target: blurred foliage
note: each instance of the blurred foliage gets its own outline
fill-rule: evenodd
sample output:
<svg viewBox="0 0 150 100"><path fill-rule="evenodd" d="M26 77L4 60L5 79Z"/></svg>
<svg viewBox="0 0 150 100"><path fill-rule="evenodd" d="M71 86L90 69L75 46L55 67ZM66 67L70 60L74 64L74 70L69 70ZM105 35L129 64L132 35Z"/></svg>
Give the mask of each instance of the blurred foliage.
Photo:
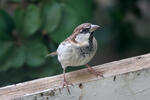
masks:
<svg viewBox="0 0 150 100"><path fill-rule="evenodd" d="M146 53L148 53L150 49L150 40L149 42L150 36L150 14L149 12L150 4L149 0L108 0L108 2L104 0L99 0L99 5L98 3L99 8L97 12L99 12L99 15L98 13L96 14L97 18L96 20L103 24L105 27L101 30L101 34L99 35L95 34L98 36L99 36L103 45L104 46L108 45L107 49L109 49L113 50L113 52L111 51L109 52L114 53L112 55L119 59L131 56L134 56Z"/></svg>
<svg viewBox="0 0 150 100"><path fill-rule="evenodd" d="M0 47L1 45L0 54L0 80L4 82L0 83L1 86L10 84L20 82L37 78L47 76L54 75L62 72L61 67L56 58L57 57L44 59L49 52L55 51L58 44L68 36L70 35L73 30L77 25L90 20L92 16L92 12L93 6L92 0L87 1L85 0L79 1L81 0L4 0L0 1L0 3L4 4L0 11ZM15 5L13 9L9 12L6 8L9 8L8 4L11 5Z"/></svg>
<svg viewBox="0 0 150 100"><path fill-rule="evenodd" d="M150 4L149 0L85 0L0 0L0 58L0 79L3 82L0 82L0 86L16 83L38 78L57 74L62 73L62 69L56 57L44 58L47 53L55 51L57 48L58 44L71 34L74 28L78 25L85 22L89 22L98 24L102 27L101 30L96 31L95 35L100 45L98 50L97 57L93 63L97 62L98 64L127 57L150 52L150 27L150 9ZM67 68L67 70L72 70L77 69L75 68ZM82 66L77 68L82 68L84 67Z"/></svg>
<svg viewBox="0 0 150 100"><path fill-rule="evenodd" d="M110 11L110 15L113 20L112 21L113 23L112 32L117 33L118 36L117 37L118 42L117 43L117 47L116 45L117 52L124 53L124 52L129 53L128 51L131 51L138 54L137 52L141 53L139 54L148 53L150 49L150 40L149 42L150 36L150 31L146 28L150 27L150 23L149 26L148 24L150 21L150 16L146 18L145 16L147 16L149 11L150 10L145 10L148 9L148 8L145 7L148 6L150 5L150 2L147 0L129 0L127 1L119 0L119 2L117 2L115 7L114 7L112 11ZM145 21L144 23L138 23L142 21L142 20L146 20ZM140 34L139 32L140 32L137 28L141 29L142 30ZM146 31L147 34L145 34L143 30L147 30ZM144 35L145 37L142 37L142 33ZM147 14L142 13L144 12L147 12ZM146 2L149 5L145 5ZM142 8L142 6L146 6L144 7L146 8ZM138 35L141 34L141 36ZM146 27L147 25L148 27Z"/></svg>

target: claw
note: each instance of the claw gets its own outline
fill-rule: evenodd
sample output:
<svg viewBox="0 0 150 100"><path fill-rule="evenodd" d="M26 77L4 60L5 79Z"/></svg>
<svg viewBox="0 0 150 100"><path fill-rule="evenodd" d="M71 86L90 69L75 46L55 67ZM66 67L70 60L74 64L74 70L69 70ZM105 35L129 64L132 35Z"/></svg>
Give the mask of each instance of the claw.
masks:
<svg viewBox="0 0 150 100"><path fill-rule="evenodd" d="M65 80L63 83L63 88L66 86L72 85L73 87L73 84Z"/></svg>
<svg viewBox="0 0 150 100"><path fill-rule="evenodd" d="M89 71L89 72L96 75L98 77L99 76L103 78L105 77L103 75L104 71L97 71L92 68L91 70L91 68L87 70Z"/></svg>
<svg viewBox="0 0 150 100"><path fill-rule="evenodd" d="M93 69L93 68L86 64L87 68L88 66L88 71L93 74L94 74L98 77L99 76L103 78L105 77L103 75L104 71L97 71Z"/></svg>
<svg viewBox="0 0 150 100"><path fill-rule="evenodd" d="M73 84L66 80L65 73L65 67L63 71L64 71L63 74L64 72L63 79L64 77L63 84L63 88L66 87L68 91L69 94L71 94L69 87L69 85L73 85Z"/></svg>
<svg viewBox="0 0 150 100"><path fill-rule="evenodd" d="M66 87L68 91L69 94L71 94L69 87L69 85L72 85L73 87L73 84L65 80L63 82L63 88Z"/></svg>

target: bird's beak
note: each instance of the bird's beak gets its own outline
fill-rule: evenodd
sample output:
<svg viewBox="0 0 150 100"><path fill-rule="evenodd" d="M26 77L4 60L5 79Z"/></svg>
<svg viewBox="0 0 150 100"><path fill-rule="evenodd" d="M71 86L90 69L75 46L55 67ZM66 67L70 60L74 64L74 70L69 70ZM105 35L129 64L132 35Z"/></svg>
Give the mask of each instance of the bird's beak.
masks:
<svg viewBox="0 0 150 100"><path fill-rule="evenodd" d="M92 32L96 30L97 28L101 28L100 27L99 25L91 25L90 32Z"/></svg>

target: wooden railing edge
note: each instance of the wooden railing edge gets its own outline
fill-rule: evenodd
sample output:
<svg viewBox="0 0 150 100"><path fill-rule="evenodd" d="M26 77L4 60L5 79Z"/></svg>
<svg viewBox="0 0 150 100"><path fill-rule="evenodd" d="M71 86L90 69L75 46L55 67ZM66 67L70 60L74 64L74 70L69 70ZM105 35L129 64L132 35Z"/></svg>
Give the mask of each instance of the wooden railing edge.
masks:
<svg viewBox="0 0 150 100"><path fill-rule="evenodd" d="M8 86L0 88L0 100L6 100L18 98L23 97L34 94L38 94L39 93L57 89L62 88L62 74L60 75L53 76L51 77L47 77L30 81L13 85ZM140 70L145 69L150 67L150 53L148 54L129 58L104 64L95 66L93 68L98 71L104 71L104 78L111 77L109 76L114 76L119 74L123 74L131 72L135 72ZM67 80L76 85L77 84L84 83L90 81L102 79L104 79L100 77L98 78L94 75L88 72L87 68L83 69L67 73L66 76Z"/></svg>

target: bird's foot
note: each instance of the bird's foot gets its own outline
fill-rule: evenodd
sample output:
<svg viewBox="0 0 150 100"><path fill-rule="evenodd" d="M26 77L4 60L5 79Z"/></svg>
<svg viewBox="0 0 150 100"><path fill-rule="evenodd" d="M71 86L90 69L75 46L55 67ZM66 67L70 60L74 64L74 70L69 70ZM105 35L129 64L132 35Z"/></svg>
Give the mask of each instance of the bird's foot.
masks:
<svg viewBox="0 0 150 100"><path fill-rule="evenodd" d="M63 81L63 88L66 86L72 85L73 87L73 84L68 81L64 80L66 81Z"/></svg>
<svg viewBox="0 0 150 100"><path fill-rule="evenodd" d="M74 85L68 81L64 80L63 83L63 88L66 87L67 89L69 94L71 94L69 87L69 85L73 85L72 86Z"/></svg>
<svg viewBox="0 0 150 100"><path fill-rule="evenodd" d="M104 78L103 73L105 72L103 71L97 71L92 68L93 67L88 67L88 71L93 74L97 76L97 77L101 76L100 77Z"/></svg>

